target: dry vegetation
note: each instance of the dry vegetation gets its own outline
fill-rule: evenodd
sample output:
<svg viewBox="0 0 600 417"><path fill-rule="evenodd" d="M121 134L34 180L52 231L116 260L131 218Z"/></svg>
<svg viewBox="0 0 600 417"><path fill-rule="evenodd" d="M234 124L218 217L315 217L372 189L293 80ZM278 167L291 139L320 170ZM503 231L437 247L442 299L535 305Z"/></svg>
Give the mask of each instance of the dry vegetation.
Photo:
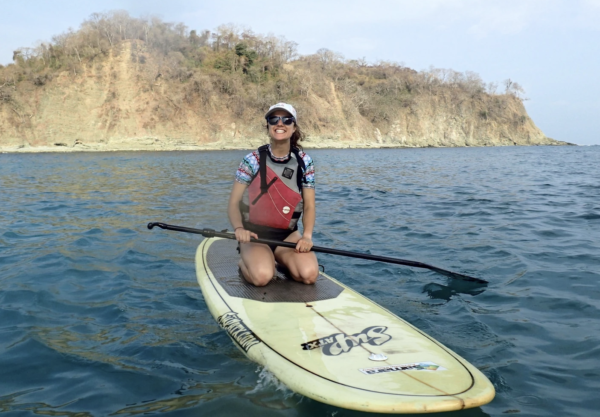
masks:
<svg viewBox="0 0 600 417"><path fill-rule="evenodd" d="M476 73L440 69L418 72L398 64L383 62L369 64L363 60L347 60L330 50L322 49L313 55L298 56L296 43L280 37L262 36L230 25L217 28L214 32L190 30L184 25L164 22L157 18L133 18L123 11L114 11L104 14L94 13L79 29L55 36L50 43L42 43L34 48L21 48L13 52L14 63L0 69L0 105L11 103L14 111L19 112L18 92L44 86L60 73L67 72L77 77L86 67L100 66L114 47L124 41L132 41L131 59L145 69L141 73L142 81L150 88L160 79L173 84L172 94L168 98L175 107L184 105L209 106L215 94L239 119L248 119L260 114L272 103L281 100L294 102L313 124L306 127L316 133L328 123L327 116L311 110L309 96L330 97L333 87L347 118L361 116L384 131L400 109L414 106L424 96L438 96L449 106L459 106L466 100L481 100L477 116L484 120L494 120L501 117L507 99L521 96L523 91L517 83L506 80L503 93L497 94L497 84L483 82ZM173 117L173 113L164 113L161 118Z"/></svg>

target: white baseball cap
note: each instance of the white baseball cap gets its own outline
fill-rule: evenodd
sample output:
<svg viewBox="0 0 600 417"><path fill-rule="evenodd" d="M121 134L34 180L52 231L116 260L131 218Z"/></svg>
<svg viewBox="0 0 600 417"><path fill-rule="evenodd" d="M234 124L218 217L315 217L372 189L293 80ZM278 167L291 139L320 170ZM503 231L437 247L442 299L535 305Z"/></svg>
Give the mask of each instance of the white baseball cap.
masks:
<svg viewBox="0 0 600 417"><path fill-rule="evenodd" d="M283 110L287 112L293 116L296 121L297 121L297 114L295 108L291 105L286 103L280 102L270 107L268 111L265 116L265 118L267 118L274 112L278 110Z"/></svg>

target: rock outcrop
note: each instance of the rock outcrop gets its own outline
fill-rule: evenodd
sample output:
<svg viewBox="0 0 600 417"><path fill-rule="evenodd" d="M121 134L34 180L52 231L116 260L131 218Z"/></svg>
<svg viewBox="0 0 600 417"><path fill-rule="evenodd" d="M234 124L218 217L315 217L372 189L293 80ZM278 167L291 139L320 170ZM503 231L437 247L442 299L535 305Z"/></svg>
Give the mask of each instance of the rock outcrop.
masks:
<svg viewBox="0 0 600 417"><path fill-rule="evenodd" d="M0 101L0 151L57 151L243 149L253 148L266 141L263 113L267 109L247 109L241 112L230 107L231 100L213 89L197 89L202 79L183 83L166 80L160 76L159 66L149 58L138 59L144 48L142 41L122 41L100 62L83 66L81 71L64 71L41 85L20 86ZM299 112L299 122L308 135L305 148L501 146L514 145L559 145L564 143L546 137L528 116L521 100L510 94L495 95L481 94L466 97L446 87L418 93L407 105L397 107L385 122L368 121L331 80L329 90L318 94L309 90L296 105ZM302 77L305 70L292 64L285 65L285 70L297 77ZM147 82L149 73L157 73L152 82Z"/></svg>

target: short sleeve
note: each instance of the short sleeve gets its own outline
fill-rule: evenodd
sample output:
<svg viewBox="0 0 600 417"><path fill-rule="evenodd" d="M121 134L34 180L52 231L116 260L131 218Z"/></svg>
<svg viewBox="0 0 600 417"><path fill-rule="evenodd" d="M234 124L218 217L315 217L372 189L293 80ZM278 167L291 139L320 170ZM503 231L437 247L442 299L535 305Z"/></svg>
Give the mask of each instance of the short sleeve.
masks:
<svg viewBox="0 0 600 417"><path fill-rule="evenodd" d="M303 152L301 152L300 155L303 160L305 165L305 169L304 174L302 180L302 184L304 188L310 188L315 189L315 169L314 162L310 156Z"/></svg>
<svg viewBox="0 0 600 417"><path fill-rule="evenodd" d="M257 174L259 169L259 163L258 156L256 152L251 152L243 158L236 172L235 180L240 183L249 186L254 178Z"/></svg>

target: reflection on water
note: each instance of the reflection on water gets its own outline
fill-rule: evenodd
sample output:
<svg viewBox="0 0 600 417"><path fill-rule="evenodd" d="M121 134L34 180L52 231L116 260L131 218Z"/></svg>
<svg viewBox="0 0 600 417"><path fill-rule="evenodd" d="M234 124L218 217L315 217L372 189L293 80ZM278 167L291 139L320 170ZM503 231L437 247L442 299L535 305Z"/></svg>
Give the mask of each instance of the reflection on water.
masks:
<svg viewBox="0 0 600 417"><path fill-rule="evenodd" d="M200 236L147 231L146 223L156 221L220 230L228 227L226 206L235 170L246 151L201 152L0 155L0 411L9 415L95 415L158 413L192 415L364 416L368 415L325 405L282 389L267 373L245 358L212 319L196 282L193 259ZM564 415L585 416L593 414L600 405L594 395L600 388L598 365L600 319L599 286L600 223L599 148L517 148L310 151L317 168L317 225L313 239L321 246L414 260L490 281L488 287L445 277L427 270L319 254L319 260L328 273L440 341L482 370L496 386L497 399L482 408L442 415L467 417L518 413L530 416Z"/></svg>
<svg viewBox="0 0 600 417"><path fill-rule="evenodd" d="M130 415L162 413L178 410L183 410L196 407L203 402L209 402L215 399L223 397L229 397L244 394L245 388L233 382L232 383L216 384L204 384L200 383L188 386L183 386L174 393L176 396L165 399L152 399L146 400L141 404L133 404L114 412L110 415L117 415L119 414ZM195 392L191 395L189 392Z"/></svg>
<svg viewBox="0 0 600 417"><path fill-rule="evenodd" d="M448 301L454 296L461 294L474 296L483 293L487 285L459 280L449 280L448 286L437 283L432 283L426 284L423 288L423 292L427 294L431 299L436 299Z"/></svg>

